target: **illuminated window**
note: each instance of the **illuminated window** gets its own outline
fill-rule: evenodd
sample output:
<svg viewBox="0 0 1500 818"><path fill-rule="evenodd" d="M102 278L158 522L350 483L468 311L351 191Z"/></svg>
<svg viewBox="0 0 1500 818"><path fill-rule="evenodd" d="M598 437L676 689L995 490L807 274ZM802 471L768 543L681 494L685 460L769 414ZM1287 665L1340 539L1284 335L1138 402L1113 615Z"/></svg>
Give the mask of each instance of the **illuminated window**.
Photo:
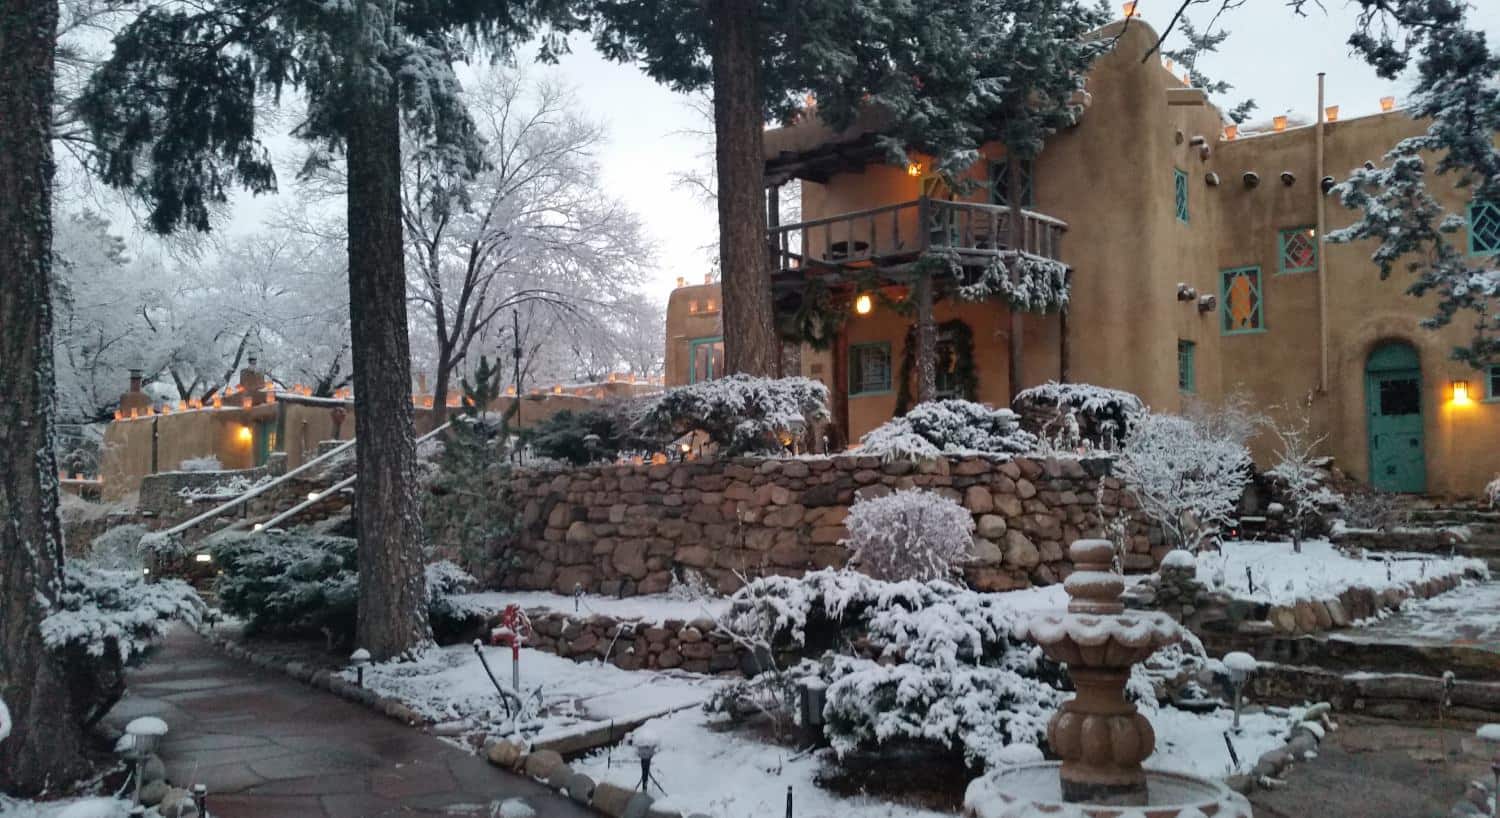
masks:
<svg viewBox="0 0 1500 818"><path fill-rule="evenodd" d="M1192 393L1196 392L1194 350L1196 345L1191 341L1179 340L1178 347L1178 361L1179 389L1185 393Z"/></svg>
<svg viewBox="0 0 1500 818"><path fill-rule="evenodd" d="M690 342L690 362L689 383L711 380L722 376L724 367L724 347L722 337L696 339Z"/></svg>
<svg viewBox="0 0 1500 818"><path fill-rule="evenodd" d="M1263 304L1261 282L1261 272L1259 267L1246 267L1221 271L1222 330L1224 334L1234 334L1264 331Z"/></svg>
<svg viewBox="0 0 1500 818"><path fill-rule="evenodd" d="M1298 227L1280 231L1279 236L1279 272L1284 273L1294 273L1316 271L1318 264L1318 242L1315 227Z"/></svg>
<svg viewBox="0 0 1500 818"><path fill-rule="evenodd" d="M1008 204L1007 199L1009 179L1008 162L1003 160L990 162L990 200L992 204L1004 205ZM1030 160L1021 160L1019 164L1021 171L1021 207L1032 207L1034 199L1034 162Z"/></svg>
<svg viewBox="0 0 1500 818"><path fill-rule="evenodd" d="M888 342L851 345L849 352L850 361L849 372L849 396L880 394L890 392L892 385L891 358L891 348Z"/></svg>
<svg viewBox="0 0 1500 818"><path fill-rule="evenodd" d="M1189 180L1187 172L1180 169L1174 169L1174 191L1176 215L1177 220L1185 224L1189 222L1189 201L1188 184Z"/></svg>
<svg viewBox="0 0 1500 818"><path fill-rule="evenodd" d="M1469 253L1477 255L1500 253L1500 203L1490 202L1480 202L1469 205Z"/></svg>

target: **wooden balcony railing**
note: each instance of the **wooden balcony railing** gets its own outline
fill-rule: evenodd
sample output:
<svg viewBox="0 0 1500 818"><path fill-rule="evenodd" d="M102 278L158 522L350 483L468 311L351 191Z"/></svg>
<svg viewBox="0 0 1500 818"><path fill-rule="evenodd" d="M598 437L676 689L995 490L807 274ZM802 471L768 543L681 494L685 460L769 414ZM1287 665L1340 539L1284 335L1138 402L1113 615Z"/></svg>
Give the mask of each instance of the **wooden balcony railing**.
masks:
<svg viewBox="0 0 1500 818"><path fill-rule="evenodd" d="M1023 253L1059 260L1061 234L1067 230L1066 222L1024 209L1017 229L1012 229L1012 212L1008 206L921 198L915 200L774 227L768 232L776 273L876 269L913 261L929 250L951 251L980 263L986 257Z"/></svg>

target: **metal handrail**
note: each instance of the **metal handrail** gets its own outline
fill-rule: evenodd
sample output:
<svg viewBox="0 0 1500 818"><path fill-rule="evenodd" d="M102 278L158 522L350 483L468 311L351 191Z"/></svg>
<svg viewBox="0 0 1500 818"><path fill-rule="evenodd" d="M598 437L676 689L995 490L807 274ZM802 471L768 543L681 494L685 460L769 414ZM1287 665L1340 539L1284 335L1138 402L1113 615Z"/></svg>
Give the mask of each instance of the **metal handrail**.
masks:
<svg viewBox="0 0 1500 818"><path fill-rule="evenodd" d="M281 522L292 517L332 494L354 485L357 475L351 475L331 486L285 511L258 525L260 529L269 529ZM416 439L416 445L425 442L450 426L452 421L449 421Z"/></svg>
<svg viewBox="0 0 1500 818"><path fill-rule="evenodd" d="M219 516L223 513L253 499L285 481L308 470L314 466L339 454L355 444L355 440L352 438L333 449L272 480L255 486L244 493L198 516L172 527L159 534L163 537L173 537L191 529L201 523Z"/></svg>

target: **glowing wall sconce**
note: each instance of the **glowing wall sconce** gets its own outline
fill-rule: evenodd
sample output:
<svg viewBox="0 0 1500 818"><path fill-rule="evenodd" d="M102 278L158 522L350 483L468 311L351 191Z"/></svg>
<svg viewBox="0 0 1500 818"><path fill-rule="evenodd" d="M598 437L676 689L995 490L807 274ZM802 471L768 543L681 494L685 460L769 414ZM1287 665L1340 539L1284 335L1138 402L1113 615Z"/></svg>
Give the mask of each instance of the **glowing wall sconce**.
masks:
<svg viewBox="0 0 1500 818"><path fill-rule="evenodd" d="M857 315L867 315L873 310L873 302L871 296L866 293L860 293L857 297L854 303L854 310Z"/></svg>
<svg viewBox="0 0 1500 818"><path fill-rule="evenodd" d="M920 162L908 162L906 169L907 175L911 177L921 177L923 169Z"/></svg>
<svg viewBox="0 0 1500 818"><path fill-rule="evenodd" d="M248 444L253 440L253 432L249 426L245 425L241 425L238 429L237 434L237 438L240 442Z"/></svg>
<svg viewBox="0 0 1500 818"><path fill-rule="evenodd" d="M1396 98L1393 96L1382 96L1379 101L1381 112L1389 112L1395 109Z"/></svg>
<svg viewBox="0 0 1500 818"><path fill-rule="evenodd" d="M1327 122L1336 122L1338 119L1340 109L1338 105L1332 105L1325 108L1325 117Z"/></svg>
<svg viewBox="0 0 1500 818"><path fill-rule="evenodd" d="M1463 406L1470 405L1473 401L1470 392L1469 382L1465 380L1454 380L1451 384L1452 403L1457 406Z"/></svg>

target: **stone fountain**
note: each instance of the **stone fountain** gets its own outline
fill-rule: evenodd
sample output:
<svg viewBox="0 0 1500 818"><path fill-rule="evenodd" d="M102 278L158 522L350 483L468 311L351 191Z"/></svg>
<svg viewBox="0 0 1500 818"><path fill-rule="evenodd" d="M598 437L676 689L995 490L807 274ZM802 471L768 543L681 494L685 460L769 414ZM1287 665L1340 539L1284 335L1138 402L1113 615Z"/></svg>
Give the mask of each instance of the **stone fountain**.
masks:
<svg viewBox="0 0 1500 818"><path fill-rule="evenodd" d="M1143 769L1142 762L1153 753L1156 737L1150 724L1124 696L1132 666L1181 638L1181 628L1167 615L1155 612L1126 612L1119 597L1124 587L1122 576L1112 568L1114 549L1108 540L1078 540L1069 547L1076 570L1066 580L1065 589L1070 598L1067 612L1042 615L1017 628L1017 635L1037 642L1049 658L1065 663L1078 695L1063 705L1048 725L1048 743L1062 762L1041 762L996 769L972 784L966 797L966 813L977 818L1251 818L1251 807L1243 797L1219 783L1187 775Z"/></svg>

